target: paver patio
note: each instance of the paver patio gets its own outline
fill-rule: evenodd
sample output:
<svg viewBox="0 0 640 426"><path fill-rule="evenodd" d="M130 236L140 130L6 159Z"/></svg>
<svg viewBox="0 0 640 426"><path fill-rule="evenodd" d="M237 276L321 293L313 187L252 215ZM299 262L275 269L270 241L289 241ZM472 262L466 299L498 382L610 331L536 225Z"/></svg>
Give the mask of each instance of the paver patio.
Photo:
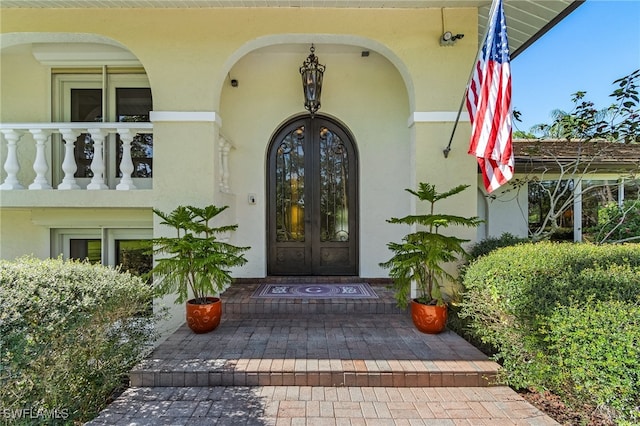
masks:
<svg viewBox="0 0 640 426"><path fill-rule="evenodd" d="M390 293L384 286L373 286L380 298L376 301L315 300L256 300L249 297L258 284L236 284L224 294L225 311L221 325L210 334L195 335L184 325L157 347L151 355L131 372L131 386L90 424L153 424L342 425L461 424L488 425L513 424L544 425L557 423L526 402L510 388L493 385L498 365L455 333L447 331L437 335L422 334L415 329L408 314L397 310Z"/></svg>

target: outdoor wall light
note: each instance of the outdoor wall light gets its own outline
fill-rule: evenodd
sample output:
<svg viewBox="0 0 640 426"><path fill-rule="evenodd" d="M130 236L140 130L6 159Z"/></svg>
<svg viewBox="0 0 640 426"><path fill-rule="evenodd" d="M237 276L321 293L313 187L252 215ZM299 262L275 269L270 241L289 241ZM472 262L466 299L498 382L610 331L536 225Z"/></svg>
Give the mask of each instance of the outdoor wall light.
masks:
<svg viewBox="0 0 640 426"><path fill-rule="evenodd" d="M440 45L443 46L450 46L454 45L456 41L463 38L465 34L453 34L449 31L445 31L442 35L440 39Z"/></svg>
<svg viewBox="0 0 640 426"><path fill-rule="evenodd" d="M310 53L299 70L302 78L305 107L310 113L312 118L319 109L321 105L320 101L323 78L325 67L324 65L318 63L318 59L314 53L315 49L312 43L310 50Z"/></svg>

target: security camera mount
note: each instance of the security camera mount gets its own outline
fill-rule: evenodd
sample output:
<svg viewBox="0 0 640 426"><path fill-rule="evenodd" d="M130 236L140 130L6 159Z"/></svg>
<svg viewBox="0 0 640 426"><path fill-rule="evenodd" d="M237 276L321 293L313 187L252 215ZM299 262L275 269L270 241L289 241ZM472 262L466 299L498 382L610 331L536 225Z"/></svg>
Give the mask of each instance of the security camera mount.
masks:
<svg viewBox="0 0 640 426"><path fill-rule="evenodd" d="M440 45L443 46L450 46L454 45L456 41L463 38L465 34L461 34L459 33L454 35L451 31L447 31L442 34L442 35L440 39Z"/></svg>

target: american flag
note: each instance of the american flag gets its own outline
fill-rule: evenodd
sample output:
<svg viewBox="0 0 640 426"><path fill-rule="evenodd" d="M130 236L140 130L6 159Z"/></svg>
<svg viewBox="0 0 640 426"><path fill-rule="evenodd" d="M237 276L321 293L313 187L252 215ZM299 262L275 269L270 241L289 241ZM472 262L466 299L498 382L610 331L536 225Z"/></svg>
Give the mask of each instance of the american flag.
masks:
<svg viewBox="0 0 640 426"><path fill-rule="evenodd" d="M471 141L468 154L475 155L482 172L485 189L490 193L506 183L514 176L514 160L512 148L511 74L508 42L502 0L497 0L497 4L491 9L495 11L489 20L489 28L472 75L467 92L466 101L472 127Z"/></svg>

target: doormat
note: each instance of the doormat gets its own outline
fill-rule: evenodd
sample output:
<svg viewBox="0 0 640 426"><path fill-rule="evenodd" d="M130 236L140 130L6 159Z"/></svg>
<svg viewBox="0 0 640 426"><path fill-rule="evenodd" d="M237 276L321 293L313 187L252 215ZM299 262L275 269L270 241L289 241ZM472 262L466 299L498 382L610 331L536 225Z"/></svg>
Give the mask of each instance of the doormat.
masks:
<svg viewBox="0 0 640 426"><path fill-rule="evenodd" d="M251 297L254 298L280 298L313 299L331 299L335 298L356 299L377 299L378 297L372 288L366 283L334 284L322 284L317 283L313 284L261 284L256 290Z"/></svg>

